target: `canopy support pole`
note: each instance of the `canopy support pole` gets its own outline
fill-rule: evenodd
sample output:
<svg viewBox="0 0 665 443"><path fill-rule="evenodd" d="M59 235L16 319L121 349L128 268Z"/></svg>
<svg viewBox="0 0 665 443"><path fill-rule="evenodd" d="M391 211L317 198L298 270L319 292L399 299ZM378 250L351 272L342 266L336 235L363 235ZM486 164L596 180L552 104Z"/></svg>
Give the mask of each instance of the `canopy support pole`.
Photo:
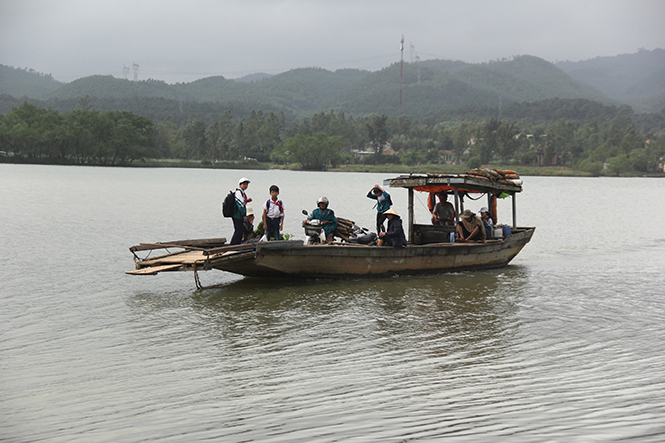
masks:
<svg viewBox="0 0 665 443"><path fill-rule="evenodd" d="M455 225L459 224L460 204L459 194L458 189L455 185L453 188L454 192L455 208Z"/></svg>
<svg viewBox="0 0 665 443"><path fill-rule="evenodd" d="M513 224L512 229L515 230L517 226L517 220L516 201L516 193L512 192L514 193L511 193L512 199L512 214Z"/></svg>
<svg viewBox="0 0 665 443"><path fill-rule="evenodd" d="M413 236L414 214L414 192L413 188L408 188L408 229L410 242L413 243Z"/></svg>

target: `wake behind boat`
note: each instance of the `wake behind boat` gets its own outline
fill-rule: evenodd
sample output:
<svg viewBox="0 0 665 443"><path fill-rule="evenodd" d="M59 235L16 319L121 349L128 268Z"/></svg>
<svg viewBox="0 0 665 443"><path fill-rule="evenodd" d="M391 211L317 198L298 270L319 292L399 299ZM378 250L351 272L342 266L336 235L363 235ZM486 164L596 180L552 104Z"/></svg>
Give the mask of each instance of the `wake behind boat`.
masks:
<svg viewBox="0 0 665 443"><path fill-rule="evenodd" d="M476 169L464 174L411 174L385 180L383 185L406 188L408 192L407 245L401 248L361 244L348 241L348 235L336 232L336 236L343 240L325 244L304 244L302 240L249 243L230 246L225 244L225 239L188 240L132 246L130 250L134 255L136 270L126 273L136 275L153 275L160 272L179 271L193 271L199 287L197 271L216 269L251 277L312 278L368 278L494 268L506 266L532 238L535 227L518 227L515 195L522 191L521 180L511 171ZM464 197L479 199L486 195L488 207L495 211L497 198L512 198L512 223L506 235L500 234L485 241L460 243L450 239L460 221L459 216L464 210ZM414 224L414 192L443 193L454 196L455 217L454 224L447 226ZM174 249L183 250L151 258L140 259L135 252L157 249Z"/></svg>

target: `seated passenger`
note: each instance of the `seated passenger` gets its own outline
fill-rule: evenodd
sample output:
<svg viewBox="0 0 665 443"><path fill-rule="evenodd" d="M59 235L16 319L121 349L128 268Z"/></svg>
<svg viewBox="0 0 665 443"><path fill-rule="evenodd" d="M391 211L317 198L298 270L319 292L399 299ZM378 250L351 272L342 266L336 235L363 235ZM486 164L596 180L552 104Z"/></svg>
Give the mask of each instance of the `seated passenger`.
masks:
<svg viewBox="0 0 665 443"><path fill-rule="evenodd" d="M252 207L248 206L246 208L246 216L243 222L243 233L241 243L244 243L251 239L255 237L254 227L253 224L255 217Z"/></svg>
<svg viewBox="0 0 665 443"><path fill-rule="evenodd" d="M481 220L485 229L486 234L486 238L490 238L493 237L493 232L494 226L492 218L490 217L489 210L486 206L480 209L481 216Z"/></svg>
<svg viewBox="0 0 665 443"><path fill-rule="evenodd" d="M320 197L317 202L317 207L308 218L308 220L316 219L321 220L321 224L326 236L326 242L331 243L333 240L333 232L337 227L337 220L332 210L328 208L329 200L325 197Z"/></svg>
<svg viewBox="0 0 665 443"><path fill-rule="evenodd" d="M486 242L486 233L481 219L474 213L471 210L467 209L461 214L461 222L458 224L457 229L458 238L456 241L464 243L471 241L479 241Z"/></svg>
<svg viewBox="0 0 665 443"><path fill-rule="evenodd" d="M398 214L393 208L389 208L384 213L388 219L388 227L386 232L379 233L379 239L376 244L379 246L406 247L407 243L400 216Z"/></svg>
<svg viewBox="0 0 665 443"><path fill-rule="evenodd" d="M440 192L436 194L439 198L439 202L437 202L432 211L432 225L443 225L452 226L454 225L455 217L456 213L454 207L451 203L447 201L447 192Z"/></svg>

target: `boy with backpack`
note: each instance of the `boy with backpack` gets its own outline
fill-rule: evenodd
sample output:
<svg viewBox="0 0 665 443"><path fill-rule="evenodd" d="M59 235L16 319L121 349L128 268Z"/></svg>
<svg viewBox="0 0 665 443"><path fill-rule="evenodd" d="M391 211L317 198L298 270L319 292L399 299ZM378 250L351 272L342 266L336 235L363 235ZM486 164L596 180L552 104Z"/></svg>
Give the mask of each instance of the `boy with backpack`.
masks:
<svg viewBox="0 0 665 443"><path fill-rule="evenodd" d="M272 238L275 240L280 240L280 233L283 229L284 211L283 202L278 199L279 189L277 185L272 185L269 190L271 197L263 206L263 221L265 233L268 240Z"/></svg>

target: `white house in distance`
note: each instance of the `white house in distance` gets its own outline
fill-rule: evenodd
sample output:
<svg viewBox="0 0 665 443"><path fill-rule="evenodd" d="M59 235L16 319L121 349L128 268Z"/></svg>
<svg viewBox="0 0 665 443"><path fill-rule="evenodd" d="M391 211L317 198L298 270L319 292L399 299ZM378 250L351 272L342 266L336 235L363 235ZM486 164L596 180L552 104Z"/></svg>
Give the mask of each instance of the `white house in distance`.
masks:
<svg viewBox="0 0 665 443"><path fill-rule="evenodd" d="M357 157L361 158L377 154L368 143L362 150L351 150ZM385 155L394 155L395 153L390 143L386 142L383 147L382 154Z"/></svg>

